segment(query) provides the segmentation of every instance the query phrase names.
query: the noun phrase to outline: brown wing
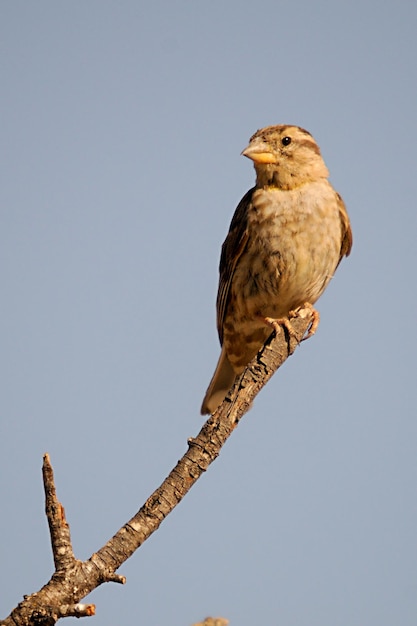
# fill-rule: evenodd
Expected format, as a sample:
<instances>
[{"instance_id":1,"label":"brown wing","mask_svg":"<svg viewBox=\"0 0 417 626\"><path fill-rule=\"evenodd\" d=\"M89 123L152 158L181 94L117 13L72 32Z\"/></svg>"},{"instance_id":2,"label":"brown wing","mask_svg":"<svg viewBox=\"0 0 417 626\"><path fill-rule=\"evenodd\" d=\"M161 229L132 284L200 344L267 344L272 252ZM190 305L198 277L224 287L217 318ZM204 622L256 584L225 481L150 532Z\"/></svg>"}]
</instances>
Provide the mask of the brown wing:
<instances>
[{"instance_id":1,"label":"brown wing","mask_svg":"<svg viewBox=\"0 0 417 626\"><path fill-rule=\"evenodd\" d=\"M217 325L220 343L223 344L223 326L229 298L230 288L237 263L247 243L248 238L247 221L247 214L253 192L255 188L251 188L245 195L239 203L236 209L231 222L228 234L222 246L219 270L220 275L217 299Z\"/></svg>"},{"instance_id":2,"label":"brown wing","mask_svg":"<svg viewBox=\"0 0 417 626\"><path fill-rule=\"evenodd\" d=\"M337 193L339 208L339 214L341 222L342 228L342 237L339 264L344 256L348 256L350 254L353 242L352 233L350 222L346 209L345 205L341 196Z\"/></svg>"}]
</instances>

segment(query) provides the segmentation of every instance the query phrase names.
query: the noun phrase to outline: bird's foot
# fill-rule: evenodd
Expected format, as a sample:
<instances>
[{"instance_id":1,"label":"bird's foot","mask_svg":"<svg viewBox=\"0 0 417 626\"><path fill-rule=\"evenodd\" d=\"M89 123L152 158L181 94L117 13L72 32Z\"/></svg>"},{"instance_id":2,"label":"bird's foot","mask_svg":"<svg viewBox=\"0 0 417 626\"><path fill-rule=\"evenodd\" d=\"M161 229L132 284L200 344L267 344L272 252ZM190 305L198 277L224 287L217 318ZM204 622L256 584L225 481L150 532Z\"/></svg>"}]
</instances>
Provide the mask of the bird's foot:
<instances>
[{"instance_id":1,"label":"bird's foot","mask_svg":"<svg viewBox=\"0 0 417 626\"><path fill-rule=\"evenodd\" d=\"M303 339L303 341L308 339L316 333L320 320L320 313L315 309L311 303L305 302L303 305L294 310L289 311L288 317L275 319L270 317L262 317L264 323L272 327L277 335L284 329L287 331L289 338L295 337L295 333L290 322L290 319L300 316L304 318L308 313L313 317L307 334Z\"/></svg>"},{"instance_id":2,"label":"bird's foot","mask_svg":"<svg viewBox=\"0 0 417 626\"><path fill-rule=\"evenodd\" d=\"M286 329L287 333L290 338L295 336L295 333L290 323L288 318L279 318L277 319L269 317L262 317L263 321L268 325L272 327L277 335L282 331L280 330Z\"/></svg>"},{"instance_id":3,"label":"bird's foot","mask_svg":"<svg viewBox=\"0 0 417 626\"><path fill-rule=\"evenodd\" d=\"M319 312L315 309L311 303L306 302L295 310L289 312L289 319L299 316L304 317L306 316L301 314L305 310L312 315L312 321L307 334L303 339L303 341L308 339L313 336L316 332L319 325L320 320L320 316Z\"/></svg>"}]
</instances>

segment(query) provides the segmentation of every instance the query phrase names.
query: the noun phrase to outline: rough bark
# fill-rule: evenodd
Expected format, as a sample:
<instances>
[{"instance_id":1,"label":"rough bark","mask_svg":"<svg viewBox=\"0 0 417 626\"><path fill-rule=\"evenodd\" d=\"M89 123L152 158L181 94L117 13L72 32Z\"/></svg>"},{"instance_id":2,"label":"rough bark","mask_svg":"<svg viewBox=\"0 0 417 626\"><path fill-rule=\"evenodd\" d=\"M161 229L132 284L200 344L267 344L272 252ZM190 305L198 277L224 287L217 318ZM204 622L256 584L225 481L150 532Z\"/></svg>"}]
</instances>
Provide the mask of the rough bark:
<instances>
[{"instance_id":1,"label":"rough bark","mask_svg":"<svg viewBox=\"0 0 417 626\"><path fill-rule=\"evenodd\" d=\"M161 485L148 499L132 519L125 523L109 541L86 561L78 561L73 554L69 526L66 520L64 508L57 498L49 455L44 455L43 476L46 504L46 512L50 531L55 570L49 582L37 592L25 597L6 619L0 622L2 626L54 625L59 618L71 616L83 617L95 614L95 606L79 602L103 582L125 583L125 577L116 574L116 570L129 558L160 525L165 518L183 498L200 476L218 456L221 448L251 405L255 397L273 374L293 352L304 336L312 321L311 309L303 309L291 321L293 332L290 337L284 329L276 337L274 332L261 350L241 375L219 408L206 422L197 436L188 440L188 450Z\"/></svg>"}]
</instances>

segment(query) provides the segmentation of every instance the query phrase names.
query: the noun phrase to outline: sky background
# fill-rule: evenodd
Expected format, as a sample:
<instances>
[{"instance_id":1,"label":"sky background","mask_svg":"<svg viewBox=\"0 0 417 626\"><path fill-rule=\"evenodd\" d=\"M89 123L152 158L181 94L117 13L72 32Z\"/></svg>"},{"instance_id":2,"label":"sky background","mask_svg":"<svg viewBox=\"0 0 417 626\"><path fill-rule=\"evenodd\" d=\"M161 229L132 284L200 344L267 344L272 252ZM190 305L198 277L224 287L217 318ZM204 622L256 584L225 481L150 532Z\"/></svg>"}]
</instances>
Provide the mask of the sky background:
<instances>
[{"instance_id":1,"label":"sky background","mask_svg":"<svg viewBox=\"0 0 417 626\"><path fill-rule=\"evenodd\" d=\"M316 336L303 344L267 385L211 467L158 530L120 570L128 584L102 586L87 599L97 605L96 625L185 626L211 615L227 617L232 626L274 625L291 626L415 626L417 611L417 481L416 286L417 4L412 0L330 2L305 0L120 1L86 0L28 2L5 0L0 5L1 148L0 223L1 320L0 355L0 618L6 617L23 596L41 588L53 571L41 476L42 453L51 454L59 498L65 507L77 558L88 559L132 516L170 471L204 423L198 411L219 354L214 312L220 249L236 204L255 181L252 163L239 155L256 129L275 123L301 124L315 136L331 173L331 181L347 203L354 235L354 248L318 304L322 321Z\"/></svg>"}]
</instances>

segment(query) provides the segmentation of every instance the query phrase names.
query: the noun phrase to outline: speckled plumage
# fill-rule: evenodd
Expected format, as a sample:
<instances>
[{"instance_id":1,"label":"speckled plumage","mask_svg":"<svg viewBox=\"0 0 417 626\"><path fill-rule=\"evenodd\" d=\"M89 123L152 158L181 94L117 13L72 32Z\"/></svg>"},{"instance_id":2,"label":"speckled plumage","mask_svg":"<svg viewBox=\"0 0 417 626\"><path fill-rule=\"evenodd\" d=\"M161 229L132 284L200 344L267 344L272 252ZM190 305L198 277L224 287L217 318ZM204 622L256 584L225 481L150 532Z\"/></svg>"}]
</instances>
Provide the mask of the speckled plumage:
<instances>
[{"instance_id":1,"label":"speckled plumage","mask_svg":"<svg viewBox=\"0 0 417 626\"><path fill-rule=\"evenodd\" d=\"M257 353L271 332L271 327L264 318L281 319L305 303L314 304L323 292L334 273L342 257L350 252L352 241L349 219L342 199L327 180L328 172L314 139L307 131L295 126L280 125L268 127L254 134L243 154L254 161L257 176L256 185L243 197L234 214L228 234L222 248L217 306L217 324L222 350L217 367L204 399L201 412L212 413L221 402L237 376Z\"/></svg>"}]
</instances>

